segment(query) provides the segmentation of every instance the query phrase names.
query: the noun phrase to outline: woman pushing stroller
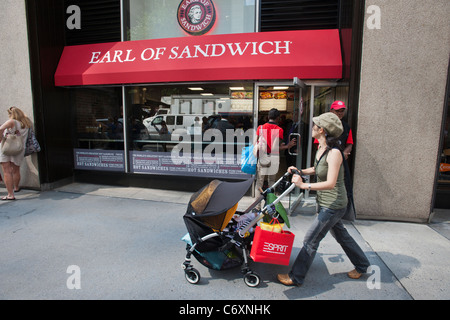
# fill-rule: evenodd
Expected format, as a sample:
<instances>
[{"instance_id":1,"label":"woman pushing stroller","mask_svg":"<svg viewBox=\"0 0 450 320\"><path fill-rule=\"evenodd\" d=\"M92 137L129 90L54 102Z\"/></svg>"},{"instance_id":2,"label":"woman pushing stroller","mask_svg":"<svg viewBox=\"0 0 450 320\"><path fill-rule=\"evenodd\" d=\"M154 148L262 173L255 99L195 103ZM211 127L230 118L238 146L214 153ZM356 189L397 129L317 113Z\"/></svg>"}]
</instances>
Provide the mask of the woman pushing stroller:
<instances>
[{"instance_id":1,"label":"woman pushing stroller","mask_svg":"<svg viewBox=\"0 0 450 320\"><path fill-rule=\"evenodd\" d=\"M294 167L288 169L289 173L301 172L293 175L292 181L299 188L317 191L317 202L319 206L318 214L305 236L303 246L288 274L280 274L276 277L283 284L289 286L299 286L303 284L306 275L315 257L320 242L329 231L341 246L355 267L348 275L351 279L357 279L366 272L370 264L364 253L345 228L341 219L345 215L348 199L344 179L344 170L342 153L339 147L339 137L343 131L343 127L339 118L334 113L325 113L313 119L312 137L319 141L319 146L313 167L301 170ZM300 175L316 175L317 183L304 183Z\"/></svg>"}]
</instances>

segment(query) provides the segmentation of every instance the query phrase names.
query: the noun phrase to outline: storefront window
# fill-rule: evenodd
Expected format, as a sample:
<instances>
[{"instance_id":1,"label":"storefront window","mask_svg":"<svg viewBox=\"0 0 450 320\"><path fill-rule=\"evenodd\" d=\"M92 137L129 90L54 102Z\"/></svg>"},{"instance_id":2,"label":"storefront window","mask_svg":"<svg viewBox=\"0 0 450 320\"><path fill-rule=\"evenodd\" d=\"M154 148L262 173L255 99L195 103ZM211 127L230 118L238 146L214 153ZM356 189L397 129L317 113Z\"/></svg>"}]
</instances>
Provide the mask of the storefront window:
<instances>
[{"instance_id":1,"label":"storefront window","mask_svg":"<svg viewBox=\"0 0 450 320\"><path fill-rule=\"evenodd\" d=\"M220 84L208 83L206 84L162 86L158 85L130 87L126 87L127 111L129 131L129 160L131 173L174 175L208 177L245 178L245 174L240 171L240 156L242 147L251 142L253 130L253 83L232 83Z\"/></svg>"},{"instance_id":2,"label":"storefront window","mask_svg":"<svg viewBox=\"0 0 450 320\"><path fill-rule=\"evenodd\" d=\"M121 88L78 88L71 90L74 112L75 144L74 155L75 169L86 170L114 171L125 172L123 119L122 112L122 92Z\"/></svg>"},{"instance_id":3,"label":"storefront window","mask_svg":"<svg viewBox=\"0 0 450 320\"><path fill-rule=\"evenodd\" d=\"M437 194L435 204L436 208L446 209L450 208L449 193L450 195L450 128L450 97L447 100L447 109L445 113L446 115L443 129L441 147L442 152L440 156L439 169L438 175Z\"/></svg>"},{"instance_id":4,"label":"storefront window","mask_svg":"<svg viewBox=\"0 0 450 320\"><path fill-rule=\"evenodd\" d=\"M137 40L182 37L188 35L217 34L246 33L255 32L255 0L198 0L194 1L184 0L128 0L126 5L129 18L126 40Z\"/></svg>"}]
</instances>

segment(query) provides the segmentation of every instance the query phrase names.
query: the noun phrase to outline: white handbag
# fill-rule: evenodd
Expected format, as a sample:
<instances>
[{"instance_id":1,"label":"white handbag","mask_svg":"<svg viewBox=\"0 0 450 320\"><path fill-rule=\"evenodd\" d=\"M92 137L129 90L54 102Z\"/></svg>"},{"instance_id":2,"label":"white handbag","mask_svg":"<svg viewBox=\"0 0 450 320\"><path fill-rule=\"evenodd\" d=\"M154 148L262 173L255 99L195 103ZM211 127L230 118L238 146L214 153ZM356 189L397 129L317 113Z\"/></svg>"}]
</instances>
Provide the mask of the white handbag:
<instances>
[{"instance_id":1,"label":"white handbag","mask_svg":"<svg viewBox=\"0 0 450 320\"><path fill-rule=\"evenodd\" d=\"M24 151L24 146L22 138L20 134L16 134L16 130L12 133L7 131L3 138L1 144L1 151L4 155L9 156L15 156L19 154Z\"/></svg>"}]
</instances>

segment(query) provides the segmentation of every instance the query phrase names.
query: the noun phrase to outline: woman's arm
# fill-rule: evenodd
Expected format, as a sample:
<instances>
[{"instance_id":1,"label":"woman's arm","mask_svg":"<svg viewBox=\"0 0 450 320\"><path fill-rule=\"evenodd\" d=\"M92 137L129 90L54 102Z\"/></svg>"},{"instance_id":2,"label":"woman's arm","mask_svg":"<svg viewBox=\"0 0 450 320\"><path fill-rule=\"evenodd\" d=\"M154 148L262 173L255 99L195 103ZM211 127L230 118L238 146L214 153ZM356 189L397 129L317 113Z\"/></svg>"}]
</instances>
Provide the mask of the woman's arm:
<instances>
[{"instance_id":1,"label":"woman's arm","mask_svg":"<svg viewBox=\"0 0 450 320\"><path fill-rule=\"evenodd\" d=\"M315 173L315 169L316 168L312 167L305 169L300 170L293 166L292 166L288 168L288 172L292 174L293 173L292 170L302 171L300 172L304 175L314 175Z\"/></svg>"},{"instance_id":2,"label":"woman's arm","mask_svg":"<svg viewBox=\"0 0 450 320\"><path fill-rule=\"evenodd\" d=\"M327 177L326 181L315 183L304 183L299 175L293 175L292 182L302 189L317 190L329 190L334 188L336 184L339 173L340 167L342 163L342 156L340 151L336 149L331 149L327 157L328 168ZM304 170L303 172L305 175L306 173Z\"/></svg>"},{"instance_id":3,"label":"woman's arm","mask_svg":"<svg viewBox=\"0 0 450 320\"><path fill-rule=\"evenodd\" d=\"M348 159L348 158L351 153L353 145L352 144L348 144L344 150L343 153L346 159Z\"/></svg>"},{"instance_id":4,"label":"woman's arm","mask_svg":"<svg viewBox=\"0 0 450 320\"><path fill-rule=\"evenodd\" d=\"M13 119L8 119L10 120L7 120L4 124L0 126L0 137L2 137L4 133L5 130L11 128L12 128L16 125L15 124Z\"/></svg>"}]
</instances>

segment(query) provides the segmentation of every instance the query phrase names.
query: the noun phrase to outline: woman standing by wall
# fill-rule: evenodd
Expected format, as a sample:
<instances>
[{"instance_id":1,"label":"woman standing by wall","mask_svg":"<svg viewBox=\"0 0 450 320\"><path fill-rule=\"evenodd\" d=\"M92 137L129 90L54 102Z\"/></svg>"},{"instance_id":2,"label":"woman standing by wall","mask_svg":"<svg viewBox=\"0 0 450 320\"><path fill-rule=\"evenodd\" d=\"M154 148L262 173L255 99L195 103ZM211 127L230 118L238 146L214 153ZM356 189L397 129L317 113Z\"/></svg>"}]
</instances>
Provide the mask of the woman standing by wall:
<instances>
[{"instance_id":1,"label":"woman standing by wall","mask_svg":"<svg viewBox=\"0 0 450 320\"><path fill-rule=\"evenodd\" d=\"M8 193L5 197L1 198L2 201L11 200L15 200L14 192L20 191L19 185L20 181L20 166L24 158L25 148L23 148L22 152L14 156L5 155L0 148L0 161L3 172L5 185ZM4 124L0 126L0 136L16 133L22 140L24 146L25 146L29 128L31 128L32 124L30 119L26 117L22 110L16 107L11 107L7 110L9 118Z\"/></svg>"}]
</instances>

